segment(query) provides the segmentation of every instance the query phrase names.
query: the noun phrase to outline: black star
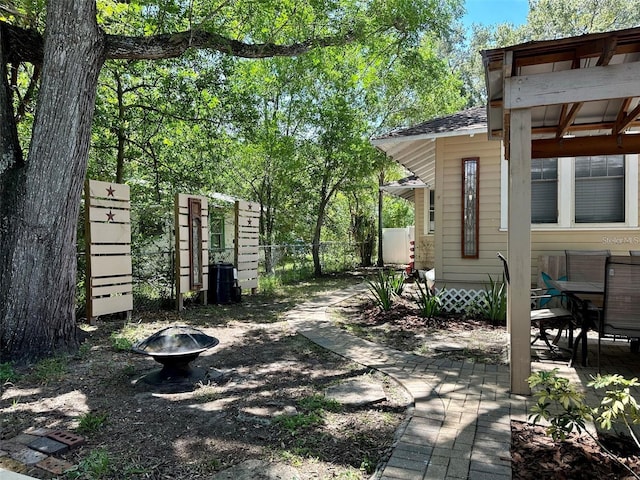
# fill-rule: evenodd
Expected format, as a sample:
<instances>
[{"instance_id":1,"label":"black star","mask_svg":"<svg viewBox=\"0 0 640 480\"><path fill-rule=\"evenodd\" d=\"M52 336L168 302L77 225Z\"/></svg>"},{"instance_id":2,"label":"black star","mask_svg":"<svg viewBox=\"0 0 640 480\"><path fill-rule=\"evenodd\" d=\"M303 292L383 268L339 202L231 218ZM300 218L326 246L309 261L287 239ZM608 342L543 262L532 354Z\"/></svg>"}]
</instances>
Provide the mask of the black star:
<instances>
[{"instance_id":1,"label":"black star","mask_svg":"<svg viewBox=\"0 0 640 480\"><path fill-rule=\"evenodd\" d=\"M114 190L110 184L109 188L105 189L107 190L107 196L112 197L114 197L115 188Z\"/></svg>"},{"instance_id":2,"label":"black star","mask_svg":"<svg viewBox=\"0 0 640 480\"><path fill-rule=\"evenodd\" d=\"M110 210L109 213L106 214L108 223L109 222L114 221L115 214Z\"/></svg>"}]
</instances>

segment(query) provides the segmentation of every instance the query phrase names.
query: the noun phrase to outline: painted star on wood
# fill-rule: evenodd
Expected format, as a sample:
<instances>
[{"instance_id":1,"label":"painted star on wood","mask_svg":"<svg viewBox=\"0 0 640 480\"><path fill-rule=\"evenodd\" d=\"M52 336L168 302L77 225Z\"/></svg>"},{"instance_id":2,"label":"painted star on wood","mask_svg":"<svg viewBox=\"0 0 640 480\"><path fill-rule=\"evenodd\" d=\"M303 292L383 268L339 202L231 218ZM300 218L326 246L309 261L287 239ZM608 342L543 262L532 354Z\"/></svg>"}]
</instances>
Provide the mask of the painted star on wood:
<instances>
[{"instance_id":1,"label":"painted star on wood","mask_svg":"<svg viewBox=\"0 0 640 480\"><path fill-rule=\"evenodd\" d=\"M107 221L110 222L114 221L115 216L115 212L114 214L110 209L109 213L106 214L107 218Z\"/></svg>"},{"instance_id":2,"label":"painted star on wood","mask_svg":"<svg viewBox=\"0 0 640 480\"><path fill-rule=\"evenodd\" d=\"M107 196L110 197L114 197L114 194L115 190L111 185L106 189L107 192Z\"/></svg>"},{"instance_id":3,"label":"painted star on wood","mask_svg":"<svg viewBox=\"0 0 640 480\"><path fill-rule=\"evenodd\" d=\"M252 219L248 219L247 222L248 226L251 226L252 224Z\"/></svg>"}]
</instances>

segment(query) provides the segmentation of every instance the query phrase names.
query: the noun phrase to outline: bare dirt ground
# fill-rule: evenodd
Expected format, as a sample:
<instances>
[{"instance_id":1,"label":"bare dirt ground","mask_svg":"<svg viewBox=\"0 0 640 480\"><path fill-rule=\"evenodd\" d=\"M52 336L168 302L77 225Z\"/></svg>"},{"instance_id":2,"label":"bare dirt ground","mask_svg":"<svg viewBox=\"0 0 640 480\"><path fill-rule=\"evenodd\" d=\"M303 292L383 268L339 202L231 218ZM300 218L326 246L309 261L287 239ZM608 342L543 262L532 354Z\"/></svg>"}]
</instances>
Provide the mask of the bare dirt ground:
<instances>
[{"instance_id":1,"label":"bare dirt ground","mask_svg":"<svg viewBox=\"0 0 640 480\"><path fill-rule=\"evenodd\" d=\"M332 311L335 323L352 333L381 344L422 355L435 355L460 360L465 358L484 363L507 364L507 335L506 328L481 319L468 318L463 315L445 315L429 320L420 317L409 294L405 292L389 312L382 312L366 295L352 298ZM545 434L543 427L512 421L512 470L514 480L574 480L629 479L636 478L604 452L594 440L585 435L570 435L565 442L555 442ZM628 465L636 474L640 474L640 461L639 452L630 438L622 439L618 437L602 436L601 440L618 459ZM449 345L459 347L454 349L436 347Z\"/></svg>"},{"instance_id":2,"label":"bare dirt ground","mask_svg":"<svg viewBox=\"0 0 640 480\"><path fill-rule=\"evenodd\" d=\"M84 435L85 443L62 456L75 466L64 478L103 479L202 479L221 480L262 479L267 465L279 465L281 478L362 480L368 478L388 453L397 427L404 421L408 400L401 389L378 374L315 346L291 331L281 315L319 290L336 290L362 279L327 278L286 290L286 294L245 296L241 304L224 306L189 306L181 316L171 312L135 315L133 321L107 320L94 327L83 326L86 338L78 355L18 370L19 378L0 387L0 442L33 427L65 429ZM408 295L389 312L381 312L366 296L354 297L332 311L334 322L353 333L404 351L491 363L506 363L506 332L504 327L457 315L447 315L428 321L418 316ZM624 479L626 474L589 438L575 437L556 445L540 428L514 422L512 428L513 479ZM181 393L168 393L140 382L140 378L160 367L153 359L131 352L126 341L141 340L164 327L179 324L191 325L220 340L219 344L196 359L192 364L222 378ZM370 406L337 408L321 399L326 388L353 377L381 383L388 398ZM625 443L613 450L638 472L638 459ZM26 473L43 480L56 477L32 466Z\"/></svg>"},{"instance_id":3,"label":"bare dirt ground","mask_svg":"<svg viewBox=\"0 0 640 480\"><path fill-rule=\"evenodd\" d=\"M191 306L183 315L167 312L136 316L131 323L111 319L92 327L82 326L87 336L78 356L19 370L20 378L1 387L0 404L0 440L6 440L34 427L69 430L85 436L86 444L61 456L76 466L65 478L110 479L214 479L218 473L249 460L283 464L300 479L367 479L388 452L397 427L404 419L409 400L403 390L376 373L323 350L291 331L281 317L284 312L319 288L336 289L345 281L326 279L320 287L300 286L287 296L246 296L240 305L216 306ZM151 358L123 349L128 338L141 340L165 326L187 323L219 339L220 344L196 358L192 365L223 376L219 380L182 393L169 393L136 380L161 366ZM322 400L325 388L353 377L381 383L388 400L361 407L340 407ZM55 476L33 466L26 473L41 479ZM260 479L266 464L253 462L256 471L247 478Z\"/></svg>"}]
</instances>

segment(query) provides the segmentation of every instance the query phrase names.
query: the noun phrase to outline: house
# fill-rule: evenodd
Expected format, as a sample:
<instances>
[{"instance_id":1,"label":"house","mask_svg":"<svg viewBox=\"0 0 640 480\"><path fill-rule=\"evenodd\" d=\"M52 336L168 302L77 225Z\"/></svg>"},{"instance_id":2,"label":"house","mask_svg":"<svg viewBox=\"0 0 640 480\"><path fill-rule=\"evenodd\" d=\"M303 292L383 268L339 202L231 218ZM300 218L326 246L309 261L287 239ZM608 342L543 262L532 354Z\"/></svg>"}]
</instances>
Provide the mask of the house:
<instances>
[{"instance_id":1,"label":"house","mask_svg":"<svg viewBox=\"0 0 640 480\"><path fill-rule=\"evenodd\" d=\"M467 133L457 120L461 114L474 116L472 111L426 123L413 130L395 132L373 139L374 144L411 170L422 179L434 178L435 227L433 231L437 279L467 283L480 282L481 272L496 273L492 258L496 251L506 248L511 271L507 305L507 320L510 336L510 361L511 393L530 394L527 378L530 374L530 286L539 268L539 255L561 255L565 249L608 249L615 254L624 254L640 243L638 224L638 171L640 95L640 28L521 44L482 52L487 90L487 120L479 136L470 120ZM448 123L453 127L437 130L436 125ZM419 200L417 193L416 202L424 209L425 199ZM424 223L418 235L426 235Z\"/></svg>"},{"instance_id":2,"label":"house","mask_svg":"<svg viewBox=\"0 0 640 480\"><path fill-rule=\"evenodd\" d=\"M487 284L489 276L496 280L502 277L502 266L496 257L496 252L507 253L508 209L508 165L503 142L489 140L486 107L476 107L373 138L371 143L412 172L426 187L417 186L412 194L415 204L415 268L427 270L435 267L436 284L469 291L481 290ZM534 158L531 167L531 281L535 286L540 270L555 267L546 263L546 256L562 256L565 249L609 249L616 254L627 254L628 250L640 249L640 231L638 224L638 154L550 158ZM562 264L551 273L560 275ZM540 257L545 266L538 267ZM405 198L411 197L401 190Z\"/></svg>"}]
</instances>

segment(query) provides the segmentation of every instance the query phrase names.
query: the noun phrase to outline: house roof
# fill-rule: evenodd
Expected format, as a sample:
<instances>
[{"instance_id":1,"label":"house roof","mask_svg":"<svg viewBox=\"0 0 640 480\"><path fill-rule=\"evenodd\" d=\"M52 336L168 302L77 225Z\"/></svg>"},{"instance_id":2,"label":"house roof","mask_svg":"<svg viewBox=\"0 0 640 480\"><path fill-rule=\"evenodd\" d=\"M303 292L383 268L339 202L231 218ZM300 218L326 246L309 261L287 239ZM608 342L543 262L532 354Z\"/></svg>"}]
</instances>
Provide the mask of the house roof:
<instances>
[{"instance_id":1,"label":"house roof","mask_svg":"<svg viewBox=\"0 0 640 480\"><path fill-rule=\"evenodd\" d=\"M593 34L556 40L532 42L503 48L482 51L487 86L489 138L505 140L505 148L509 148L509 118L512 109L531 109L532 154L533 158L546 157L625 153L634 153L640 150L640 135L633 135L639 132L640 98L638 94L638 79L640 75L640 27L623 30Z\"/></svg>"},{"instance_id":2,"label":"house roof","mask_svg":"<svg viewBox=\"0 0 640 480\"><path fill-rule=\"evenodd\" d=\"M433 138L445 135L457 135L483 132L487 130L487 119L485 107L474 107L449 115L433 119L411 127L395 130L388 133L370 139L374 145L382 144L386 144L385 140L396 138L409 137Z\"/></svg>"},{"instance_id":3,"label":"house roof","mask_svg":"<svg viewBox=\"0 0 640 480\"><path fill-rule=\"evenodd\" d=\"M426 184L433 184L434 180L433 162L429 162L429 158L435 158L435 140L440 137L465 136L480 134L486 134L487 128L486 107L474 107L453 114L433 119L411 127L395 130L383 135L371 138L371 143L410 171Z\"/></svg>"},{"instance_id":4,"label":"house roof","mask_svg":"<svg viewBox=\"0 0 640 480\"><path fill-rule=\"evenodd\" d=\"M415 190L421 188L427 188L427 186L424 182L414 175L395 181L386 183L380 187L380 190L387 192L412 202L415 200Z\"/></svg>"}]
</instances>

